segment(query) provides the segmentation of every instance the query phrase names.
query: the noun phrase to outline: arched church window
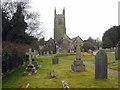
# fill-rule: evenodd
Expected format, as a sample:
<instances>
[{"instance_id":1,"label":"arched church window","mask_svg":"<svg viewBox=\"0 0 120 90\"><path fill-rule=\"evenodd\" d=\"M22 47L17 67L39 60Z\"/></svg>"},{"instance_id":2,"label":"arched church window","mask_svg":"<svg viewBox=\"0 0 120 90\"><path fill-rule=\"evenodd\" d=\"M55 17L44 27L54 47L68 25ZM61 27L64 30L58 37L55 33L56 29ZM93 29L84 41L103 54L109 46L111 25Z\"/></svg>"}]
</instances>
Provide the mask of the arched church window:
<instances>
[{"instance_id":1,"label":"arched church window","mask_svg":"<svg viewBox=\"0 0 120 90\"><path fill-rule=\"evenodd\" d=\"M59 19L58 22L58 24L62 24L62 19Z\"/></svg>"}]
</instances>

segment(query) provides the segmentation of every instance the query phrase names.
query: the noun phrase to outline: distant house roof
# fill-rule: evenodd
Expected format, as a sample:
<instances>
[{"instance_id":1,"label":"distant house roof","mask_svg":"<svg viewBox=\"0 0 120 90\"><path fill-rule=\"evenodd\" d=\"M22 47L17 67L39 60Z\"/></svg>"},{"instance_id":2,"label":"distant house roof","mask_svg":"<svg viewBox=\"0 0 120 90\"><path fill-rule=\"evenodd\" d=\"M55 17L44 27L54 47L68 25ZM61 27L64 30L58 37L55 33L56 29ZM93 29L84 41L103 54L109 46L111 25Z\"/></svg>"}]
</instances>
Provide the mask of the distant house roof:
<instances>
[{"instance_id":1,"label":"distant house roof","mask_svg":"<svg viewBox=\"0 0 120 90\"><path fill-rule=\"evenodd\" d=\"M75 42L78 37L82 43L84 41L78 36L73 38L72 37L72 42Z\"/></svg>"},{"instance_id":2,"label":"distant house roof","mask_svg":"<svg viewBox=\"0 0 120 90\"><path fill-rule=\"evenodd\" d=\"M55 40L51 38L49 40L45 42L45 46L47 43L55 43Z\"/></svg>"}]
</instances>

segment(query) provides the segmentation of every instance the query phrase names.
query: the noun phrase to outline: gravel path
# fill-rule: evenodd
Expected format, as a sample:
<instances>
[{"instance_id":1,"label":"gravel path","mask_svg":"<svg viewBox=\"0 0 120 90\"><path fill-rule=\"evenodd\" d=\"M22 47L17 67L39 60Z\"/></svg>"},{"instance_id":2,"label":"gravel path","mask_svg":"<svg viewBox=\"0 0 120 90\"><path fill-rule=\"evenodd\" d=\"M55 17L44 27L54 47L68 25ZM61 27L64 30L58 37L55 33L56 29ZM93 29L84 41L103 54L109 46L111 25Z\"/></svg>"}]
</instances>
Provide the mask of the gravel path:
<instances>
[{"instance_id":1,"label":"gravel path","mask_svg":"<svg viewBox=\"0 0 120 90\"><path fill-rule=\"evenodd\" d=\"M120 72L116 71L118 70L108 69L108 73L112 73L111 74L116 76L120 76ZM96 65L91 62L86 62L88 61L84 62L84 64L94 67ZM69 60L59 59L61 60L73 62L73 60ZM119 74L118 75L118 73L119 73Z\"/></svg>"}]
</instances>

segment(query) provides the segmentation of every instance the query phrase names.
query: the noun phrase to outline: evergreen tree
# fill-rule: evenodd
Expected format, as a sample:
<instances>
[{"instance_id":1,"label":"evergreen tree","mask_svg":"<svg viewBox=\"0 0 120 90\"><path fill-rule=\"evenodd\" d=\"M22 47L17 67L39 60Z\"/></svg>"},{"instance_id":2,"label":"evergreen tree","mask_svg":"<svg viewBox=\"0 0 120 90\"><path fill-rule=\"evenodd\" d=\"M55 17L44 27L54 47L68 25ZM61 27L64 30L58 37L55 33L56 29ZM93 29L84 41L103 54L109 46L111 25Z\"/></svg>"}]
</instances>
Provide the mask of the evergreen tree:
<instances>
[{"instance_id":1,"label":"evergreen tree","mask_svg":"<svg viewBox=\"0 0 120 90\"><path fill-rule=\"evenodd\" d=\"M102 45L103 49L107 48L111 48L113 45L113 44L110 38L109 37L105 37L103 40L103 44Z\"/></svg>"},{"instance_id":2,"label":"evergreen tree","mask_svg":"<svg viewBox=\"0 0 120 90\"><path fill-rule=\"evenodd\" d=\"M2 38L3 40L7 40L7 36L9 31L10 31L11 27L10 26L10 20L8 18L7 13L5 13L2 9Z\"/></svg>"},{"instance_id":3,"label":"evergreen tree","mask_svg":"<svg viewBox=\"0 0 120 90\"><path fill-rule=\"evenodd\" d=\"M9 33L8 38L9 39L12 41L16 42L20 42L23 43L24 42L25 30L27 28L27 24L24 20L24 16L22 12L22 8L21 5L18 4L16 13L14 15L12 19L11 20L11 26L12 28Z\"/></svg>"},{"instance_id":4,"label":"evergreen tree","mask_svg":"<svg viewBox=\"0 0 120 90\"><path fill-rule=\"evenodd\" d=\"M102 43L103 43L102 47L105 48L111 47L109 46L114 47L116 47L117 44L120 39L120 26L113 26L113 27L107 30L104 34L102 38ZM110 45L106 45L106 41L110 41L109 42ZM105 40L106 38L107 40ZM109 38L110 39L108 39L108 38ZM111 45L112 45L113 46L111 46Z\"/></svg>"}]
</instances>

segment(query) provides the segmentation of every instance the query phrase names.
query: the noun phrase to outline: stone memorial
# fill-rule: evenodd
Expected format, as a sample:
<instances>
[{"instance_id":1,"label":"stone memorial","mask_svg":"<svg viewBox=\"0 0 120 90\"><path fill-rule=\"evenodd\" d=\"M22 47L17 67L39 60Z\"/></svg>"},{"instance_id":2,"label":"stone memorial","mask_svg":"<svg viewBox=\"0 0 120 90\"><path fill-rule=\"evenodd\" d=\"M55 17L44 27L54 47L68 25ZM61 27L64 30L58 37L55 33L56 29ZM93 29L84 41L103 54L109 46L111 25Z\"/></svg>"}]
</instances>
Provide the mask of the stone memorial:
<instances>
[{"instance_id":1,"label":"stone memorial","mask_svg":"<svg viewBox=\"0 0 120 90\"><path fill-rule=\"evenodd\" d=\"M64 89L65 90L70 90L70 88L67 81L66 80L62 80L62 85Z\"/></svg>"},{"instance_id":2,"label":"stone memorial","mask_svg":"<svg viewBox=\"0 0 120 90\"><path fill-rule=\"evenodd\" d=\"M54 71L55 70L51 71L50 72L50 78L56 78L56 75Z\"/></svg>"},{"instance_id":3,"label":"stone memorial","mask_svg":"<svg viewBox=\"0 0 120 90\"><path fill-rule=\"evenodd\" d=\"M36 50L34 50L33 55L34 55L32 61L32 62L36 69L37 69L41 66L40 65L39 66L36 60L36 55L38 54Z\"/></svg>"},{"instance_id":4,"label":"stone memorial","mask_svg":"<svg viewBox=\"0 0 120 90\"><path fill-rule=\"evenodd\" d=\"M101 50L96 54L95 59L95 79L107 79L107 53L106 55L105 51Z\"/></svg>"},{"instance_id":5,"label":"stone memorial","mask_svg":"<svg viewBox=\"0 0 120 90\"><path fill-rule=\"evenodd\" d=\"M59 60L58 57L53 57L52 62L52 64L58 64Z\"/></svg>"},{"instance_id":6,"label":"stone memorial","mask_svg":"<svg viewBox=\"0 0 120 90\"><path fill-rule=\"evenodd\" d=\"M93 53L94 57L98 52L96 51L94 51Z\"/></svg>"},{"instance_id":7,"label":"stone memorial","mask_svg":"<svg viewBox=\"0 0 120 90\"><path fill-rule=\"evenodd\" d=\"M24 71L24 75L32 75L36 73L37 73L37 71L33 64L32 63L32 58L31 57L33 53L30 47L29 52L26 52L27 55L29 55L29 63L27 67L25 73Z\"/></svg>"},{"instance_id":8,"label":"stone memorial","mask_svg":"<svg viewBox=\"0 0 120 90\"><path fill-rule=\"evenodd\" d=\"M47 55L49 55L49 51L47 51Z\"/></svg>"},{"instance_id":9,"label":"stone memorial","mask_svg":"<svg viewBox=\"0 0 120 90\"><path fill-rule=\"evenodd\" d=\"M115 58L116 60L120 60L120 43L118 43L118 44L115 51Z\"/></svg>"},{"instance_id":10,"label":"stone memorial","mask_svg":"<svg viewBox=\"0 0 120 90\"><path fill-rule=\"evenodd\" d=\"M77 38L76 43L76 60L74 60L73 64L71 66L72 71L75 72L85 71L85 65L84 65L82 60L81 59L80 50L80 46L82 46L82 44L79 39L80 38Z\"/></svg>"},{"instance_id":11,"label":"stone memorial","mask_svg":"<svg viewBox=\"0 0 120 90\"><path fill-rule=\"evenodd\" d=\"M118 47L116 47L115 52L115 59L118 60Z\"/></svg>"}]
</instances>

